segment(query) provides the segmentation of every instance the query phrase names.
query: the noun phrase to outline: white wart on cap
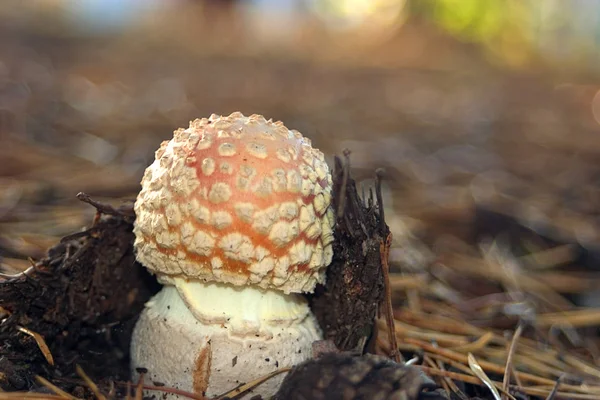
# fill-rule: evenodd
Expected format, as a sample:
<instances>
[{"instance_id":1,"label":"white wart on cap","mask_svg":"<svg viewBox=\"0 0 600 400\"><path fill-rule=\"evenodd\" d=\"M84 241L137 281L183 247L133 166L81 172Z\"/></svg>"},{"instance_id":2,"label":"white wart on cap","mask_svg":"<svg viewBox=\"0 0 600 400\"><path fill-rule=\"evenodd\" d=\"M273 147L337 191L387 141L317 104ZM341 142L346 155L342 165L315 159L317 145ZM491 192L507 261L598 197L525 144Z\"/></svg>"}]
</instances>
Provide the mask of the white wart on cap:
<instances>
[{"instance_id":1,"label":"white wart on cap","mask_svg":"<svg viewBox=\"0 0 600 400\"><path fill-rule=\"evenodd\" d=\"M289 130L280 122L272 122L259 115L245 116L239 112L226 117L214 116L190 122L189 128L176 130L173 140L163 142L156 154L156 160L146 171L142 181L142 189L136 202L135 246L138 260L166 283L175 276L240 285L252 284L262 288L273 288L285 292L312 292L316 284L324 281L325 269L332 259L333 215L330 205L332 180L322 152L312 148L310 140L294 130Z\"/></svg>"}]
</instances>

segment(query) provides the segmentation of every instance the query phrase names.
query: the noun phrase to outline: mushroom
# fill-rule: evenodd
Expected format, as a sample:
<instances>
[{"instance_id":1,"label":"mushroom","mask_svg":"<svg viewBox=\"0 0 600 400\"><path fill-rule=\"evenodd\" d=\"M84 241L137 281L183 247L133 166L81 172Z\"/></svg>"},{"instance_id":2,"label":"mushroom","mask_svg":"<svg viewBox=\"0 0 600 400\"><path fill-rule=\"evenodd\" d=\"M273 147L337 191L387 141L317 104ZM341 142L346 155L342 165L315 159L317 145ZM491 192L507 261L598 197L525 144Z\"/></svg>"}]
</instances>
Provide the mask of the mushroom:
<instances>
[{"instance_id":1,"label":"mushroom","mask_svg":"<svg viewBox=\"0 0 600 400\"><path fill-rule=\"evenodd\" d=\"M215 115L190 122L189 128L175 131L173 139L162 143L152 164L146 169L135 205L136 219L134 229L137 260L153 273L164 286L146 305L134 329L131 347L131 369L136 378L143 367L147 371L146 380L182 390L209 396L218 395L283 367L295 365L311 357L311 343L322 338L319 327L302 293L312 293L316 284L324 282L326 267L331 263L334 216L331 206L332 178L322 152L312 147L311 142L297 131L287 129L282 122L267 121L263 116L234 113L225 117ZM284 377L280 375L260 385L251 395L273 396Z\"/></svg>"}]
</instances>

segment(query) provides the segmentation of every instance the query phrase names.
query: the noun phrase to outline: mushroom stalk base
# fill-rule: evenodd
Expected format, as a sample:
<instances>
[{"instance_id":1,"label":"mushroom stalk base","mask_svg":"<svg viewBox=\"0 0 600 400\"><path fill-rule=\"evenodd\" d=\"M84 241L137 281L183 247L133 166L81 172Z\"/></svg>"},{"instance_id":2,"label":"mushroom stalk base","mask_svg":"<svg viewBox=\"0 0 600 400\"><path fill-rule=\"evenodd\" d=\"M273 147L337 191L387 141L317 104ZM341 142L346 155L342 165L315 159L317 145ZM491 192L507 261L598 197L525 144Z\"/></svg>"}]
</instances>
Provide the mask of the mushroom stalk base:
<instances>
[{"instance_id":1,"label":"mushroom stalk base","mask_svg":"<svg viewBox=\"0 0 600 400\"><path fill-rule=\"evenodd\" d=\"M259 302L264 309L293 310L285 313L278 312L274 315L290 315L288 319L261 325L269 328L253 334L241 334L240 330L233 332L230 326L222 321L207 323L198 319L189 308L206 306L210 296L210 313L218 312L218 305L224 301L219 295L220 290L211 284L202 284L210 287L208 291L211 295L199 303L186 301L180 295L182 289L169 284L148 302L137 323L133 333L131 351L131 366L134 379L139 376L137 368L147 368L146 383L156 383L210 397L222 394L245 382L259 378L280 368L296 365L312 356L312 343L322 338L316 320L301 297L292 297L284 295L271 306L260 301L260 292L250 294L245 303L239 303L235 313L254 315L247 307L255 308ZM285 374L281 374L265 382L242 398L249 398L258 394L266 398L275 394ZM232 313L231 302L223 306L225 316ZM163 398L164 393L153 392L147 394L155 394ZM169 394L166 398L173 399L180 396ZM268 294L267 298L272 301L276 298Z\"/></svg>"}]
</instances>

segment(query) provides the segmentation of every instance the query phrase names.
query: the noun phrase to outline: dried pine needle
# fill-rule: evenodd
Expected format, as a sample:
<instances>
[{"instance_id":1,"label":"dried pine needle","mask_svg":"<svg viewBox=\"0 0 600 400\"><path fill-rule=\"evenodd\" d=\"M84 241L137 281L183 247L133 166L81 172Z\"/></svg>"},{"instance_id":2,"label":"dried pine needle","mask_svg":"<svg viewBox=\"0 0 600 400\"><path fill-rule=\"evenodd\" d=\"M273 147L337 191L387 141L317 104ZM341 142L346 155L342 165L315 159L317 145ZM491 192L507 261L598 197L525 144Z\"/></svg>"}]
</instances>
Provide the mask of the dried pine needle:
<instances>
[{"instance_id":1,"label":"dried pine needle","mask_svg":"<svg viewBox=\"0 0 600 400\"><path fill-rule=\"evenodd\" d=\"M466 355L447 349L438 348L428 343L410 338L404 339L408 343L417 345L429 352L443 355L451 359L467 364L469 362ZM528 373L522 372L517 372L521 379L529 381L534 383L548 385L554 385L554 380L551 380ZM489 372L503 374L504 370L504 367L487 361L480 361L479 363L482 368Z\"/></svg>"},{"instance_id":2,"label":"dried pine needle","mask_svg":"<svg viewBox=\"0 0 600 400\"><path fill-rule=\"evenodd\" d=\"M12 279L19 278L26 275L30 273L34 270L34 269L33 265L21 271L12 274L10 273L0 272L0 278L8 279ZM2 264L0 269L6 269L6 265Z\"/></svg>"},{"instance_id":3,"label":"dried pine needle","mask_svg":"<svg viewBox=\"0 0 600 400\"><path fill-rule=\"evenodd\" d=\"M46 358L47 363L54 367L54 360L50 350L46 343L44 339L41 335L26 328L21 326L17 326L17 330L33 337L45 358Z\"/></svg>"},{"instance_id":4,"label":"dried pine needle","mask_svg":"<svg viewBox=\"0 0 600 400\"><path fill-rule=\"evenodd\" d=\"M136 386L135 393L135 399L133 400L142 400L143 398L143 391L144 373L141 373L139 378L138 383Z\"/></svg>"},{"instance_id":5,"label":"dried pine needle","mask_svg":"<svg viewBox=\"0 0 600 400\"><path fill-rule=\"evenodd\" d=\"M75 397L64 391L44 378L36 374L35 379L39 384L40 384L47 388L53 392L61 398L72 400L80 400L79 398Z\"/></svg>"},{"instance_id":6,"label":"dried pine needle","mask_svg":"<svg viewBox=\"0 0 600 400\"><path fill-rule=\"evenodd\" d=\"M380 248L381 266L383 274L385 294L383 304L379 305L385 317L389 335L390 347L390 358L398 363L404 360L398 348L396 335L394 313L392 302L392 292L389 280L389 253L392 241L392 233L388 232L386 239L380 241ZM377 174L378 179L377 190L377 195L378 203L380 206L381 220L384 221L383 210L381 196L380 175ZM382 234L384 231L382 228Z\"/></svg>"},{"instance_id":7,"label":"dried pine needle","mask_svg":"<svg viewBox=\"0 0 600 400\"><path fill-rule=\"evenodd\" d=\"M391 289L395 291L401 291L410 289L417 290L426 290L428 277L425 275L405 275L397 273L390 273L389 280Z\"/></svg>"},{"instance_id":8,"label":"dried pine needle","mask_svg":"<svg viewBox=\"0 0 600 400\"><path fill-rule=\"evenodd\" d=\"M559 309L568 308L573 305L564 297L559 294L549 286L542 282L532 275L520 269L514 268L504 268L504 264L491 255L486 256L485 267L482 268L482 264L479 258L462 255L449 255L446 259L443 265L455 271L455 272L482 278L493 282L500 283L509 287L516 284L520 291L533 295L550 304ZM510 275L505 272L508 270L512 273Z\"/></svg>"},{"instance_id":9,"label":"dried pine needle","mask_svg":"<svg viewBox=\"0 0 600 400\"><path fill-rule=\"evenodd\" d=\"M477 377L459 373L448 371L444 371L434 368L427 367L422 365L418 367L428 374L434 376L447 377L454 380L461 381L467 383L476 384L480 384L481 380ZM501 383L492 381L491 382L495 385L499 391L504 393L501 389ZM509 393L505 393L508 397L512 400L517 400Z\"/></svg>"},{"instance_id":10,"label":"dried pine needle","mask_svg":"<svg viewBox=\"0 0 600 400\"><path fill-rule=\"evenodd\" d=\"M490 331L481 336L480 338L473 342L468 344L459 346L452 347L449 349L456 351L466 353L471 352L475 352L485 348L494 338L494 333Z\"/></svg>"},{"instance_id":11,"label":"dried pine needle","mask_svg":"<svg viewBox=\"0 0 600 400\"><path fill-rule=\"evenodd\" d=\"M397 292L402 292L405 305L410 292L417 295L422 306L422 312L406 307L394 309L395 324L394 337L399 340L398 349L423 354L424 367L430 375L442 377L442 385L453 392L457 393L448 383L448 368L456 369L459 374L456 378L475 385L486 385L496 399L513 399L507 392L512 391L544 398L600 399L600 386L595 378L600 378L600 368L594 365L594 345L586 342L583 336L570 341L562 340L562 347L548 345L547 330L555 327L575 329L583 327L600 326L600 308L577 309L564 295L584 292L600 284L600 275L581 271L573 275L563 270L555 270L556 266L574 262L571 245L561 246L550 249L534 248L532 254L520 258L512 254L512 250L498 242L477 249L470 245L438 255L438 260L428 272L433 278L420 274L392 276L392 285ZM391 346L386 337L389 333L382 321L378 321L380 334L376 343L383 353ZM518 320L527 320L535 329L537 336L523 336L523 326L517 324ZM577 383L568 383L558 378L567 374L572 375ZM443 292L432 290L434 284L442 287L452 296L443 296ZM493 375L503 375L502 383L494 382L488 378ZM511 326L515 332L507 337L501 333ZM582 347L585 342L587 353L570 351ZM518 309L519 302L528 305L527 309ZM504 289L497 292L498 286Z\"/></svg>"},{"instance_id":12,"label":"dried pine needle","mask_svg":"<svg viewBox=\"0 0 600 400\"><path fill-rule=\"evenodd\" d=\"M76 371L79 376L83 379L86 384L90 389L96 398L96 400L106 400L106 397L102 394L98 388L98 387L87 375L82 368L78 365L76 365Z\"/></svg>"},{"instance_id":13,"label":"dried pine needle","mask_svg":"<svg viewBox=\"0 0 600 400\"><path fill-rule=\"evenodd\" d=\"M503 384L502 388L506 391L508 388L510 382L510 378L513 370L513 357L516 350L518 340L523 330L523 325L519 324L516 330L513 335L508 352L506 360L506 365L503 380ZM505 398L504 394L502 397Z\"/></svg>"},{"instance_id":14,"label":"dried pine needle","mask_svg":"<svg viewBox=\"0 0 600 400\"><path fill-rule=\"evenodd\" d=\"M597 378L600 378L600 369L594 366L588 364L574 356L567 354L562 356L564 361L569 365L576 369L580 370L584 373Z\"/></svg>"},{"instance_id":15,"label":"dried pine needle","mask_svg":"<svg viewBox=\"0 0 600 400\"><path fill-rule=\"evenodd\" d=\"M424 366L417 366L429 375L436 376L449 377L449 378L467 383L476 384L480 384L480 380L476 377L464 374L436 369ZM559 398L563 398L573 400L598 400L598 394L563 392L558 391L556 394ZM519 391L529 395L538 396L546 396L550 393L550 389L544 389L525 387L518 387ZM497 382L493 382L500 392L504 393L501 388L501 383ZM506 393L511 399L515 398L509 393Z\"/></svg>"},{"instance_id":16,"label":"dried pine needle","mask_svg":"<svg viewBox=\"0 0 600 400\"><path fill-rule=\"evenodd\" d=\"M468 363L473 373L489 388L493 395L496 400L502 400L499 392L492 381L481 367L475 358L472 353L468 353L467 360L468 358Z\"/></svg>"},{"instance_id":17,"label":"dried pine needle","mask_svg":"<svg viewBox=\"0 0 600 400\"><path fill-rule=\"evenodd\" d=\"M157 392L173 394L178 396L181 398L187 398L195 400L207 400L206 397L198 394L192 393L182 390L165 386L158 386L142 384L141 388L150 391L157 391ZM114 384L127 388L127 400L131 400L131 391L132 381L123 382L125 381L118 381ZM140 388L139 381L135 389L139 391Z\"/></svg>"},{"instance_id":18,"label":"dried pine needle","mask_svg":"<svg viewBox=\"0 0 600 400\"><path fill-rule=\"evenodd\" d=\"M551 248L545 249L519 257L520 262L533 269L551 269L556 267L556 266L570 262L575 258L576 250L575 246L569 244L565 245L562 245Z\"/></svg>"},{"instance_id":19,"label":"dried pine needle","mask_svg":"<svg viewBox=\"0 0 600 400\"><path fill-rule=\"evenodd\" d=\"M538 327L549 327L566 326L578 328L593 326L600 326L600 308L590 308L588 309L584 309L551 313L539 314L536 318L536 323Z\"/></svg>"},{"instance_id":20,"label":"dried pine needle","mask_svg":"<svg viewBox=\"0 0 600 400\"><path fill-rule=\"evenodd\" d=\"M577 400L598 400L599 397L598 394L583 394L579 393L565 392L557 391L554 396L562 399ZM523 388L522 391L528 395L537 396L544 396L549 395L549 390L529 388Z\"/></svg>"},{"instance_id":21,"label":"dried pine needle","mask_svg":"<svg viewBox=\"0 0 600 400\"><path fill-rule=\"evenodd\" d=\"M0 400L11 400L15 399L24 400L62 400L66 398L62 396L46 394L29 392L2 392L0 395Z\"/></svg>"},{"instance_id":22,"label":"dried pine needle","mask_svg":"<svg viewBox=\"0 0 600 400\"><path fill-rule=\"evenodd\" d=\"M427 352L424 354L434 359L458 370L468 374L472 374L472 372L470 368L465 364L459 362L440 355Z\"/></svg>"},{"instance_id":23,"label":"dried pine needle","mask_svg":"<svg viewBox=\"0 0 600 400\"><path fill-rule=\"evenodd\" d=\"M468 400L465 394L461 391L453 380L447 377L443 377L443 383L451 390L445 389L449 392L451 391L456 394L459 398L464 400ZM443 363L439 360L435 360L425 354L423 359L435 367L436 365L438 369L444 371L446 370Z\"/></svg>"},{"instance_id":24,"label":"dried pine needle","mask_svg":"<svg viewBox=\"0 0 600 400\"><path fill-rule=\"evenodd\" d=\"M241 385L226 393L216 397L215 400L227 398L233 398L255 387L277 375L290 371L292 367L285 367L272 372L264 376L247 383Z\"/></svg>"},{"instance_id":25,"label":"dried pine needle","mask_svg":"<svg viewBox=\"0 0 600 400\"><path fill-rule=\"evenodd\" d=\"M127 392L126 396L126 400L131 400L131 382L127 382L126 387Z\"/></svg>"},{"instance_id":26,"label":"dried pine needle","mask_svg":"<svg viewBox=\"0 0 600 400\"><path fill-rule=\"evenodd\" d=\"M446 377L441 378L441 385L444 390L448 393L449 393L454 390L450 387L449 383L453 381L450 379ZM434 360L429 357L425 356L423 358L423 362L428 365L432 368L441 370L440 365L436 364Z\"/></svg>"},{"instance_id":27,"label":"dried pine needle","mask_svg":"<svg viewBox=\"0 0 600 400\"><path fill-rule=\"evenodd\" d=\"M447 344L451 346L466 346L472 343L467 336L449 334L416 328L408 324L395 320L395 328L397 339L401 339L403 337L412 337L436 342L439 344ZM387 329L387 326L384 321L378 319L378 325L380 329Z\"/></svg>"},{"instance_id":28,"label":"dried pine needle","mask_svg":"<svg viewBox=\"0 0 600 400\"><path fill-rule=\"evenodd\" d=\"M562 382L564 375L557 379L556 383L552 390L548 395L546 399L547 400L552 400L555 398L556 394L558 391L559 387Z\"/></svg>"},{"instance_id":29,"label":"dried pine needle","mask_svg":"<svg viewBox=\"0 0 600 400\"><path fill-rule=\"evenodd\" d=\"M158 391L158 392L174 394L182 398L187 398L195 400L206 400L208 399L204 396L192 393L182 390L163 386L143 385L142 388L146 390L153 391ZM131 382L126 382L128 383L124 383L128 388L128 393L130 393L131 386ZM137 385L136 388L137 391Z\"/></svg>"},{"instance_id":30,"label":"dried pine needle","mask_svg":"<svg viewBox=\"0 0 600 400\"><path fill-rule=\"evenodd\" d=\"M563 353L554 348L546 348L538 341L531 338L521 338L510 340L492 331L473 327L484 332L479 338L485 337L486 345L478 349L480 366L488 373L506 374L506 361L501 365L484 360L508 360L509 343L514 343L514 355L509 370L517 385L507 385L528 394L546 397L555 385L557 379L565 370L578 371L590 376L598 376L597 368L573 355ZM404 309L395 311L400 318L395 321L396 331L403 334L397 336L401 341L398 346L402 351L423 352L429 357L454 367L468 374L472 373L464 363L469 361L453 348L443 347L452 346L452 342L472 340L470 335L449 335L441 332L447 331L464 333L466 324L457 316L456 320L446 316L423 314ZM557 396L579 399L598 398L600 387L587 384L583 385L567 385L563 383ZM379 321L381 329L377 342L379 347L387 350L390 344L384 339L386 325ZM431 346L430 340L435 342L438 346ZM436 321L442 321L441 325L436 325ZM526 386L523 382L531 384Z\"/></svg>"},{"instance_id":31,"label":"dried pine needle","mask_svg":"<svg viewBox=\"0 0 600 400\"><path fill-rule=\"evenodd\" d=\"M465 335L480 336L486 333L485 329L479 328L465 321L460 321L450 317L438 314L432 314L423 312L419 313L406 309L396 310L395 315L396 319L422 329L430 329L434 331L452 334ZM437 311L441 307L437 304Z\"/></svg>"}]
</instances>

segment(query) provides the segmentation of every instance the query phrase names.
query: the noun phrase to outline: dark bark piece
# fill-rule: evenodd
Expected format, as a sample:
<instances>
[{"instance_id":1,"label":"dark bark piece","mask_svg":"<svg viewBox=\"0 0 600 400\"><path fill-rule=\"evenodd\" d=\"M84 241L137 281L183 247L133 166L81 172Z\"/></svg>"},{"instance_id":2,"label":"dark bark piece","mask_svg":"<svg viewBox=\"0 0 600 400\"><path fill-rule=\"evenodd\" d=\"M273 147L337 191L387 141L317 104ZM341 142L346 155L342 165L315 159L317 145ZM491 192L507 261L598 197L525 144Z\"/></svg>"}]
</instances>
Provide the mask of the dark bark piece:
<instances>
[{"instance_id":1,"label":"dark bark piece","mask_svg":"<svg viewBox=\"0 0 600 400\"><path fill-rule=\"evenodd\" d=\"M129 376L128 357L130 336L136 319L144 304L157 289L156 281L135 260L132 243L133 239L131 219L119 215L102 218L94 227L81 236L75 235L50 249L46 258L37 263L36 268L25 276L0 282L0 305L11 314L0 326L0 377L0 387L4 390L36 390L40 388L34 380L34 375L38 374L53 382L66 391L75 390L77 378L74 365L79 364L92 379L100 384L110 379L128 380ZM55 360L53 367L48 364L34 339L17 331L17 326L22 326L41 335L45 340Z\"/></svg>"},{"instance_id":2,"label":"dark bark piece","mask_svg":"<svg viewBox=\"0 0 600 400\"><path fill-rule=\"evenodd\" d=\"M329 353L318 359L308 361L293 368L283 382L274 400L291 400L310 399L319 400L402 399L409 400L418 399L424 389L433 390L438 386L418 368L396 363L384 357L373 355L355 356L348 353Z\"/></svg>"},{"instance_id":3,"label":"dark bark piece","mask_svg":"<svg viewBox=\"0 0 600 400\"><path fill-rule=\"evenodd\" d=\"M333 197L334 209L338 217L335 230L334 255L332 263L328 268L326 286L318 288L311 300L311 306L324 332L324 338L332 340L340 350L354 350L372 335L376 316L385 293L380 251L381 243L388 235L389 229L383 220L373 195L368 199L361 199L358 194L355 181L350 177L348 162L344 165L340 158L336 156L333 174Z\"/></svg>"}]
</instances>

